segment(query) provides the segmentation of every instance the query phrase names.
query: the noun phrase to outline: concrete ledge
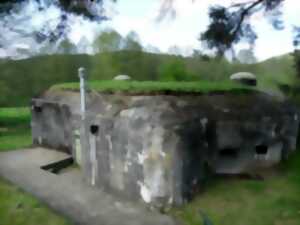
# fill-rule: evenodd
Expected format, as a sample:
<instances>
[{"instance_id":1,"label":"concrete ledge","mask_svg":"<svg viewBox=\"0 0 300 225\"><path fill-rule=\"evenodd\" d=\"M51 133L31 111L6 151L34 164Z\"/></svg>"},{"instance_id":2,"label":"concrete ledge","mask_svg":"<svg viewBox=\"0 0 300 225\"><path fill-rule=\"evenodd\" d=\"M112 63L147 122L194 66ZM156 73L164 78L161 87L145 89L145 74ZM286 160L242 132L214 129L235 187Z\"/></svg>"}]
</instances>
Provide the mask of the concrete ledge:
<instances>
[{"instance_id":1,"label":"concrete ledge","mask_svg":"<svg viewBox=\"0 0 300 225\"><path fill-rule=\"evenodd\" d=\"M51 163L68 157L68 155L63 153L40 148L30 149L7 152L0 153L0 176L19 186L26 191L30 193L44 202L56 211L69 218L74 224L95 225L171 225L176 223L172 218L155 212L150 212L142 205L129 203L107 194L97 188L90 187L83 181L83 177L79 169L74 168L57 175L44 171L39 168L43 165Z\"/></svg>"}]
</instances>

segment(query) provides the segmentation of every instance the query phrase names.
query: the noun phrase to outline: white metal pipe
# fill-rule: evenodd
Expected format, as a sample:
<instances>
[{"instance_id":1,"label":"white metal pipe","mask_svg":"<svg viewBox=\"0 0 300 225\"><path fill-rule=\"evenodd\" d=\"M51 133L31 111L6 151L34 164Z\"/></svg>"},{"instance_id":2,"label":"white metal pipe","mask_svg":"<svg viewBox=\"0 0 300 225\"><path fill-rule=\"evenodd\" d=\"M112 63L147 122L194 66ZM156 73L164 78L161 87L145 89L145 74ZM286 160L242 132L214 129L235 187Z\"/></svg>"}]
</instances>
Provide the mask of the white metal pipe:
<instances>
[{"instance_id":1,"label":"white metal pipe","mask_svg":"<svg viewBox=\"0 0 300 225\"><path fill-rule=\"evenodd\" d=\"M80 93L81 103L80 101L81 107L81 114L83 121L85 118L86 106L85 89L85 68L81 67L78 70L78 74L80 81Z\"/></svg>"},{"instance_id":2,"label":"white metal pipe","mask_svg":"<svg viewBox=\"0 0 300 225\"><path fill-rule=\"evenodd\" d=\"M91 185L94 186L95 186L96 182L97 167L98 167L97 163L96 152L96 137L95 135L91 135L90 138L90 146L91 150L90 152L91 168Z\"/></svg>"}]
</instances>

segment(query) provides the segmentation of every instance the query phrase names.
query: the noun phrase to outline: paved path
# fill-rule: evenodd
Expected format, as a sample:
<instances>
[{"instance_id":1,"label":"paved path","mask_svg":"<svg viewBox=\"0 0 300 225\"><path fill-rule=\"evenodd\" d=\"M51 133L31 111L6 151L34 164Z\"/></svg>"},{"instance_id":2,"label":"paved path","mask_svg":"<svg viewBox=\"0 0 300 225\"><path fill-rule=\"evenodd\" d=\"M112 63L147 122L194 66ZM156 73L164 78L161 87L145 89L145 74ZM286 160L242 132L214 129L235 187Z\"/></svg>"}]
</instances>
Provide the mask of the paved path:
<instances>
[{"instance_id":1,"label":"paved path","mask_svg":"<svg viewBox=\"0 0 300 225\"><path fill-rule=\"evenodd\" d=\"M14 183L33 195L40 199L52 208L71 219L75 224L92 225L174 225L175 223L170 217L146 210L144 206L123 201L116 198L86 184L84 181L79 169L71 169L59 175L56 175L40 169L40 166L44 165L66 158L68 155L51 150L40 148L34 149L22 150L0 153L0 176L1 176Z\"/></svg>"}]
</instances>

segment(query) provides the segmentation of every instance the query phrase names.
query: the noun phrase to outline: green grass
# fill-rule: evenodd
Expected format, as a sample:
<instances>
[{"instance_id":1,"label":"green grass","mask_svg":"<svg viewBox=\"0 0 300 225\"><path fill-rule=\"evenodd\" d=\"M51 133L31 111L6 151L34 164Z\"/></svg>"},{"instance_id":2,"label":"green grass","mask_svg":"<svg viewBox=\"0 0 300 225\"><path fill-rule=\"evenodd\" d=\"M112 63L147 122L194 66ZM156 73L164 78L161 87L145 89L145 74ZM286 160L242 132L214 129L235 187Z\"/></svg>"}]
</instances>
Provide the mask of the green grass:
<instances>
[{"instance_id":1,"label":"green grass","mask_svg":"<svg viewBox=\"0 0 300 225\"><path fill-rule=\"evenodd\" d=\"M68 221L58 216L51 210L47 207L34 198L24 192L15 186L1 179L0 180L0 225L36 225L40 224L47 225L66 225L70 224Z\"/></svg>"},{"instance_id":2,"label":"green grass","mask_svg":"<svg viewBox=\"0 0 300 225\"><path fill-rule=\"evenodd\" d=\"M68 221L58 216L51 210L34 198L24 192L15 186L7 182L0 178L0 225L33 225L37 224L50 225L66 225L70 224ZM31 145L30 118L30 113L28 108L0 108L0 151L5 151L28 147Z\"/></svg>"},{"instance_id":3,"label":"green grass","mask_svg":"<svg viewBox=\"0 0 300 225\"><path fill-rule=\"evenodd\" d=\"M249 88L230 81L226 82L211 82L207 81L195 82L170 82L148 81L92 81L88 83L88 87L93 90L103 92L123 92L135 94L136 93L150 93L171 92L180 93L178 92L187 93L206 93L224 91L241 92L245 92L249 90ZM79 83L66 83L62 84L59 84L52 87L51 90L79 90Z\"/></svg>"},{"instance_id":4,"label":"green grass","mask_svg":"<svg viewBox=\"0 0 300 225\"><path fill-rule=\"evenodd\" d=\"M30 123L30 113L28 108L0 108L0 151L12 150L20 148L29 147L32 142L31 138Z\"/></svg>"},{"instance_id":5,"label":"green grass","mask_svg":"<svg viewBox=\"0 0 300 225\"><path fill-rule=\"evenodd\" d=\"M298 153L294 157L280 166L280 170L276 174L271 176L264 181L244 180L232 180L218 179L214 181L206 188L207 190L192 202L182 207L172 211L173 214L187 225L203 225L199 211L206 213L214 225L300 225L300 154Z\"/></svg>"}]
</instances>

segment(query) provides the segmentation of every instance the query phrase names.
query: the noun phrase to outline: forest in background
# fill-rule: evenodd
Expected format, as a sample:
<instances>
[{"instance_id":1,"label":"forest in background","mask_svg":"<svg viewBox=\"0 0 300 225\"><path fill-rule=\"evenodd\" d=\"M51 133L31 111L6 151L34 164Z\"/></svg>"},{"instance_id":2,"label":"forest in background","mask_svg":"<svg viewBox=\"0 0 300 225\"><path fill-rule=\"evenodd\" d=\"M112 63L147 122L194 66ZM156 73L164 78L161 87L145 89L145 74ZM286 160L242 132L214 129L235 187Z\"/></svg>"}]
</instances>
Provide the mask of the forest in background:
<instances>
[{"instance_id":1,"label":"forest in background","mask_svg":"<svg viewBox=\"0 0 300 225\"><path fill-rule=\"evenodd\" d=\"M28 106L31 98L42 93L54 84L78 81L77 71L79 67L86 67L89 80L110 80L119 74L125 74L131 76L133 80L142 81L148 80L155 81L212 81L221 83L229 78L231 74L243 71L252 72L257 76L260 86L275 91L278 89L278 84L291 85L295 84L296 76L293 57L291 54L269 59L263 62L252 64L243 64L239 62L230 62L223 58L211 58L204 55L195 55L191 57L184 57L175 55L147 53L142 51L123 50L121 51L105 52L94 55L70 54L44 55L21 60L12 60L4 59L0 60L0 106L4 107L17 106Z\"/></svg>"}]
</instances>

